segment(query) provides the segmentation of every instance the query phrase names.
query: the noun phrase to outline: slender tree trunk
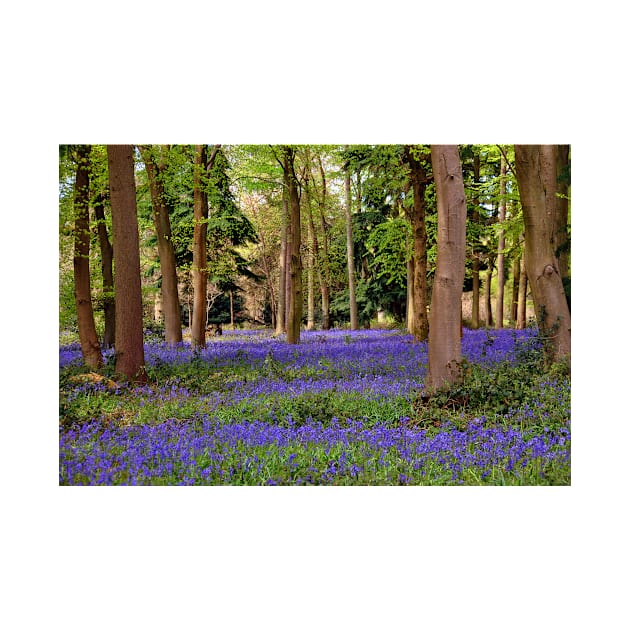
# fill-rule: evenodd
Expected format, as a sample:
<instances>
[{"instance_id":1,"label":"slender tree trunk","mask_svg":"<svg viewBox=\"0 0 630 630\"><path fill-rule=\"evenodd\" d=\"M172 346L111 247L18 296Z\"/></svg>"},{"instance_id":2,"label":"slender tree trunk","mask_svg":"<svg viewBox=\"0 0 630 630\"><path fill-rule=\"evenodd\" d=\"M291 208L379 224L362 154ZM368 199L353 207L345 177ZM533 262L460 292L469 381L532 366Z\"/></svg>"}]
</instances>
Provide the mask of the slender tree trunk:
<instances>
[{"instance_id":1,"label":"slender tree trunk","mask_svg":"<svg viewBox=\"0 0 630 630\"><path fill-rule=\"evenodd\" d=\"M518 307L516 321L516 329L524 329L526 326L526 309L527 287L527 275L525 265L525 254L521 255L518 293Z\"/></svg>"},{"instance_id":2,"label":"slender tree trunk","mask_svg":"<svg viewBox=\"0 0 630 630\"><path fill-rule=\"evenodd\" d=\"M498 236L497 273L496 317L496 329L503 329L504 311L505 264L504 249L505 251L505 234L502 228ZM506 212L506 187L507 165L505 158L502 155L500 170L500 193L499 215L498 220L501 225L505 222Z\"/></svg>"},{"instance_id":3,"label":"slender tree trunk","mask_svg":"<svg viewBox=\"0 0 630 630\"><path fill-rule=\"evenodd\" d=\"M81 349L84 363L90 368L97 369L103 365L102 354L95 326L91 294L89 257L90 249L89 204L89 174L91 145L79 145L76 152L77 156L77 168L74 192L75 227L74 236L74 280L77 317Z\"/></svg>"},{"instance_id":4,"label":"slender tree trunk","mask_svg":"<svg viewBox=\"0 0 630 630\"><path fill-rule=\"evenodd\" d=\"M146 169L149 181L152 202L154 223L158 244L158 251L162 280L162 308L165 326L165 340L167 344L173 345L182 342L181 310L178 292L178 283L175 252L172 238L169 214L169 208L164 183L167 147L161 147L161 161L157 162L154 152L157 148L144 145L139 147Z\"/></svg>"},{"instance_id":5,"label":"slender tree trunk","mask_svg":"<svg viewBox=\"0 0 630 630\"><path fill-rule=\"evenodd\" d=\"M557 190L554 235L554 242L555 252L558 259L558 265L570 311L570 284L569 261L570 252L568 230L569 195L570 187L570 169L569 165L570 145L558 145L556 170L557 180Z\"/></svg>"},{"instance_id":6,"label":"slender tree trunk","mask_svg":"<svg viewBox=\"0 0 630 630\"><path fill-rule=\"evenodd\" d=\"M411 220L413 240L413 288L412 292L413 306L413 318L412 333L416 341L423 341L427 339L429 330L429 323L427 313L427 284L426 280L427 272L427 236L425 222L425 190L429 180L421 162L414 154L413 148L406 146L405 151L405 158L410 168L410 176L413 193L413 209L411 213Z\"/></svg>"},{"instance_id":7,"label":"slender tree trunk","mask_svg":"<svg viewBox=\"0 0 630 630\"><path fill-rule=\"evenodd\" d=\"M307 323L306 330L313 330L315 326L315 233L310 204L311 200L308 194L308 186L304 186L304 193L306 196L306 203L308 218L308 233L307 256Z\"/></svg>"},{"instance_id":8,"label":"slender tree trunk","mask_svg":"<svg viewBox=\"0 0 630 630\"><path fill-rule=\"evenodd\" d=\"M539 329L545 340L545 351L547 359L551 362L570 357L571 327L571 320L554 247L554 235L556 204L556 145L515 145L515 159L517 180L520 192L525 228L526 267L536 312Z\"/></svg>"},{"instance_id":9,"label":"slender tree trunk","mask_svg":"<svg viewBox=\"0 0 630 630\"><path fill-rule=\"evenodd\" d=\"M206 189L207 145L196 145L195 150L193 184L193 212L194 216L193 239L193 261L191 270L193 287L193 310L191 331L193 348L206 348L206 305L207 283L207 233L208 205Z\"/></svg>"},{"instance_id":10,"label":"slender tree trunk","mask_svg":"<svg viewBox=\"0 0 630 630\"><path fill-rule=\"evenodd\" d=\"M517 319L518 309L518 289L520 278L520 257L517 257L513 263L512 270L512 275L513 279L511 300L510 317L511 324L514 325Z\"/></svg>"},{"instance_id":11,"label":"slender tree trunk","mask_svg":"<svg viewBox=\"0 0 630 630\"><path fill-rule=\"evenodd\" d=\"M412 255L407 262L407 301L406 324L407 332L412 335L415 327L415 318L413 294L414 268L414 260ZM408 247L412 247L411 243Z\"/></svg>"},{"instance_id":12,"label":"slender tree trunk","mask_svg":"<svg viewBox=\"0 0 630 630\"><path fill-rule=\"evenodd\" d=\"M229 290L230 310L230 317L231 329L234 330L235 328L234 304L233 294L233 290Z\"/></svg>"},{"instance_id":13,"label":"slender tree trunk","mask_svg":"<svg viewBox=\"0 0 630 630\"><path fill-rule=\"evenodd\" d=\"M285 182L287 187L289 200L289 221L290 241L288 245L290 284L287 297L289 302L287 325L287 342L291 344L299 344L303 305L301 248L301 221L300 202L297 179L294 168L295 153L293 148L286 146L284 148Z\"/></svg>"},{"instance_id":14,"label":"slender tree trunk","mask_svg":"<svg viewBox=\"0 0 630 630\"><path fill-rule=\"evenodd\" d=\"M492 278L494 267L494 256L490 255L488 258L488 268L486 273L485 292L486 327L493 327L493 318L492 305L491 292Z\"/></svg>"},{"instance_id":15,"label":"slender tree trunk","mask_svg":"<svg viewBox=\"0 0 630 630\"><path fill-rule=\"evenodd\" d=\"M438 219L437 254L437 264L431 302L429 334L429 357L426 389L428 393L457 382L461 379L461 302L465 265L466 223L466 204L461 165L457 145L431 145L431 154L437 197Z\"/></svg>"},{"instance_id":16,"label":"slender tree trunk","mask_svg":"<svg viewBox=\"0 0 630 630\"><path fill-rule=\"evenodd\" d=\"M348 165L345 172L345 205L346 227L347 257L348 280L350 307L350 326L351 330L356 330L359 328L358 321L358 313L356 296L354 254L352 227L351 196L351 188L350 171Z\"/></svg>"},{"instance_id":17,"label":"slender tree trunk","mask_svg":"<svg viewBox=\"0 0 630 630\"><path fill-rule=\"evenodd\" d=\"M113 264L113 248L109 239L106 227L104 209L106 198L106 194L100 193L95 200L94 206L99 242L101 253L101 268L103 283L103 300L104 324L103 347L110 348L114 346L115 340L115 310L114 287Z\"/></svg>"},{"instance_id":18,"label":"slender tree trunk","mask_svg":"<svg viewBox=\"0 0 630 630\"><path fill-rule=\"evenodd\" d=\"M480 323L480 309L479 311L480 299L479 252L476 246L477 244L473 242L472 261L472 316L471 327L478 330ZM472 220L475 225L479 224L479 198L477 188L475 188L475 196L473 200L473 207ZM473 165L474 171L474 182L477 186L480 182L480 156L475 152Z\"/></svg>"},{"instance_id":19,"label":"slender tree trunk","mask_svg":"<svg viewBox=\"0 0 630 630\"><path fill-rule=\"evenodd\" d=\"M322 181L322 194L319 208L322 236L322 243L323 255L321 281L322 311L322 330L330 330L330 281L328 228L325 214L326 210L327 190L327 185L324 167L320 156L318 156L319 168Z\"/></svg>"},{"instance_id":20,"label":"slender tree trunk","mask_svg":"<svg viewBox=\"0 0 630 630\"><path fill-rule=\"evenodd\" d=\"M112 217L113 245L115 265L115 292L116 326L115 334L116 344L116 362L115 371L133 382L146 383L147 377L145 367L143 337L142 302L139 250L139 242L133 150L131 145L107 145Z\"/></svg>"},{"instance_id":21,"label":"slender tree trunk","mask_svg":"<svg viewBox=\"0 0 630 630\"><path fill-rule=\"evenodd\" d=\"M276 334L281 334L286 332L287 278L287 271L286 267L287 253L288 223L288 191L285 185L283 189L282 200L282 210L281 241L279 259L279 275L278 304L276 320Z\"/></svg>"}]
</instances>

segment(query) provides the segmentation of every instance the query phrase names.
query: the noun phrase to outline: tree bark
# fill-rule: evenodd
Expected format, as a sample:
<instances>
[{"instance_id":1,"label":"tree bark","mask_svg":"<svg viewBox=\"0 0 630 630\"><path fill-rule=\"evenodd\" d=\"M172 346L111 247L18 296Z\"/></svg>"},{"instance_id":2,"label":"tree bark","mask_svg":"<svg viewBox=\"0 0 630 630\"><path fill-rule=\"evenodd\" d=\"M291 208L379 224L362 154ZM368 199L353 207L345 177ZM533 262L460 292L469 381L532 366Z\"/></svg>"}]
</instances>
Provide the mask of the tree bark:
<instances>
[{"instance_id":1,"label":"tree bark","mask_svg":"<svg viewBox=\"0 0 630 630\"><path fill-rule=\"evenodd\" d=\"M485 293L486 327L493 327L494 322L492 309L491 288L494 265L495 260L493 255L488 255L488 267L486 272Z\"/></svg>"},{"instance_id":2,"label":"tree bark","mask_svg":"<svg viewBox=\"0 0 630 630\"><path fill-rule=\"evenodd\" d=\"M524 329L526 326L526 309L527 287L527 275L525 265L525 254L521 255L518 293L518 305L516 321L516 329Z\"/></svg>"},{"instance_id":3,"label":"tree bark","mask_svg":"<svg viewBox=\"0 0 630 630\"><path fill-rule=\"evenodd\" d=\"M206 347L206 305L207 283L207 233L208 205L206 189L207 145L196 145L195 150L193 178L193 259L191 270L193 289L193 312L191 330L193 348L202 349Z\"/></svg>"},{"instance_id":4,"label":"tree bark","mask_svg":"<svg viewBox=\"0 0 630 630\"><path fill-rule=\"evenodd\" d=\"M115 265L115 297L116 321L115 340L116 359L115 372L131 381L142 383L147 381L144 356L141 282L140 273L139 242L133 150L131 145L107 145L112 216L113 245Z\"/></svg>"},{"instance_id":5,"label":"tree bark","mask_svg":"<svg viewBox=\"0 0 630 630\"><path fill-rule=\"evenodd\" d=\"M411 333L416 341L423 341L427 339L429 331L429 324L427 312L427 237L425 221L425 190L429 181L421 160L415 155L412 147L405 146L405 160L410 166L410 176L413 193L413 208L411 214L411 221L413 240L413 261L412 270L413 274L412 293L413 304Z\"/></svg>"},{"instance_id":6,"label":"tree bark","mask_svg":"<svg viewBox=\"0 0 630 630\"><path fill-rule=\"evenodd\" d=\"M293 148L286 145L283 149L284 155L284 166L285 182L288 190L289 212L289 225L290 241L288 245L290 285L287 294L288 301L287 342L291 344L299 344L303 304L302 277L302 265L300 249L301 245L301 213L297 179L294 168L295 152Z\"/></svg>"},{"instance_id":7,"label":"tree bark","mask_svg":"<svg viewBox=\"0 0 630 630\"><path fill-rule=\"evenodd\" d=\"M345 173L345 206L346 228L347 258L348 279L350 310L350 326L351 330L358 330L358 313L356 295L355 276L354 251L352 229L351 194L351 188L350 171L349 166L346 166Z\"/></svg>"},{"instance_id":8,"label":"tree bark","mask_svg":"<svg viewBox=\"0 0 630 630\"><path fill-rule=\"evenodd\" d=\"M164 181L166 166L166 155L167 147L161 147L161 158L159 163L154 153L157 148L143 145L139 147L146 169L149 181L153 210L153 218L158 244L158 251L162 280L161 290L162 294L162 311L164 316L165 332L165 340L167 344L173 345L182 342L181 310L178 292L178 283L175 253L172 238L169 214L169 206L165 189Z\"/></svg>"},{"instance_id":9,"label":"tree bark","mask_svg":"<svg viewBox=\"0 0 630 630\"><path fill-rule=\"evenodd\" d=\"M101 350L95 326L91 294L89 257L90 249L89 207L90 161L91 145L79 145L76 150L77 160L77 168L74 191L75 228L74 235L74 257L73 261L74 275L75 299L80 342L82 354L85 365L93 369L102 368L103 362Z\"/></svg>"},{"instance_id":10,"label":"tree bark","mask_svg":"<svg viewBox=\"0 0 630 630\"><path fill-rule=\"evenodd\" d=\"M472 315L471 328L478 329L480 325L480 288L479 263L480 255L479 251L475 248L476 242L472 246ZM473 200L473 207L472 220L475 225L479 224L479 195L475 187L475 196ZM476 185L480 183L480 157L476 152L473 159L474 179Z\"/></svg>"},{"instance_id":11,"label":"tree bark","mask_svg":"<svg viewBox=\"0 0 630 630\"><path fill-rule=\"evenodd\" d=\"M510 319L512 326L516 323L518 312L518 289L520 278L520 257L517 257L514 261L512 267L512 274L513 280L510 313Z\"/></svg>"},{"instance_id":12,"label":"tree bark","mask_svg":"<svg viewBox=\"0 0 630 630\"><path fill-rule=\"evenodd\" d=\"M504 254L505 246L505 234L502 228L498 235L497 274L496 316L496 329L503 329L504 309L505 266L505 258ZM499 224L505 223L506 214L506 187L507 165L505 157L501 156L500 175L500 180L499 184L500 190L499 216L498 217Z\"/></svg>"},{"instance_id":13,"label":"tree bark","mask_svg":"<svg viewBox=\"0 0 630 630\"><path fill-rule=\"evenodd\" d=\"M322 242L323 256L321 278L322 316L322 330L330 330L330 280L328 227L325 216L327 195L327 185L324 167L320 156L318 156L318 160L322 184L322 193L321 200L319 204L319 210L322 235Z\"/></svg>"},{"instance_id":14,"label":"tree bark","mask_svg":"<svg viewBox=\"0 0 630 630\"><path fill-rule=\"evenodd\" d=\"M287 278L287 271L286 267L287 255L288 221L288 191L285 185L282 195L282 209L281 240L279 258L279 274L278 297L278 304L276 318L276 334L281 334L286 332Z\"/></svg>"},{"instance_id":15,"label":"tree bark","mask_svg":"<svg viewBox=\"0 0 630 630\"><path fill-rule=\"evenodd\" d=\"M431 145L431 156L437 195L438 221L437 252L437 263L430 310L428 375L426 381L426 389L428 393L457 382L461 379L461 300L465 268L466 204L461 165L457 145Z\"/></svg>"},{"instance_id":16,"label":"tree bark","mask_svg":"<svg viewBox=\"0 0 630 630\"><path fill-rule=\"evenodd\" d=\"M565 295L570 286L570 276L569 269L570 251L568 231L569 196L570 192L570 145L559 145L557 153L556 173L557 179L557 190L555 220L554 237L555 252L558 259L558 266L565 290ZM567 298L570 311L570 289Z\"/></svg>"},{"instance_id":17,"label":"tree bark","mask_svg":"<svg viewBox=\"0 0 630 630\"><path fill-rule=\"evenodd\" d=\"M515 159L517 180L520 192L525 228L526 269L534 302L539 329L545 341L545 353L548 360L553 362L570 357L571 320L554 247L554 238L556 203L556 145L515 145Z\"/></svg>"},{"instance_id":18,"label":"tree bark","mask_svg":"<svg viewBox=\"0 0 630 630\"><path fill-rule=\"evenodd\" d=\"M97 197L94 203L95 217L97 221L97 227L99 242L101 253L101 266L103 290L104 332L102 344L106 348L110 348L114 346L115 342L115 310L114 287L113 264L113 249L108 236L104 211L106 196L104 193L100 193Z\"/></svg>"}]
</instances>

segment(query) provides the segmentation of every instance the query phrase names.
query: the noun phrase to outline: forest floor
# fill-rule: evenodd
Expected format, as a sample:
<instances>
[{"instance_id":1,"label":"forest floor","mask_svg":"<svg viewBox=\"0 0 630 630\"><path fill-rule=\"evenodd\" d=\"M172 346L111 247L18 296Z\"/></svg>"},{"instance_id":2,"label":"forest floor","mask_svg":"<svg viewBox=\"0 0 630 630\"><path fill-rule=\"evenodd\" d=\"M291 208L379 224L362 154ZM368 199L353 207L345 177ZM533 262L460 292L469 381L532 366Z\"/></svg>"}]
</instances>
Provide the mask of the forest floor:
<instances>
[{"instance_id":1,"label":"forest floor","mask_svg":"<svg viewBox=\"0 0 630 630\"><path fill-rule=\"evenodd\" d=\"M151 334L145 338L145 354L149 383L142 386L121 385L113 375L113 356L106 351L107 365L99 375L82 366L78 343L60 345L60 401L59 484L68 485L570 485L570 376L559 368L545 369L536 330L465 330L462 342L465 379L457 388L425 401L422 395L427 366L427 343L415 343L410 336L398 330L304 331L297 346L265 330L225 330L222 336L209 338L206 350L196 351L186 342L171 348Z\"/></svg>"}]
</instances>

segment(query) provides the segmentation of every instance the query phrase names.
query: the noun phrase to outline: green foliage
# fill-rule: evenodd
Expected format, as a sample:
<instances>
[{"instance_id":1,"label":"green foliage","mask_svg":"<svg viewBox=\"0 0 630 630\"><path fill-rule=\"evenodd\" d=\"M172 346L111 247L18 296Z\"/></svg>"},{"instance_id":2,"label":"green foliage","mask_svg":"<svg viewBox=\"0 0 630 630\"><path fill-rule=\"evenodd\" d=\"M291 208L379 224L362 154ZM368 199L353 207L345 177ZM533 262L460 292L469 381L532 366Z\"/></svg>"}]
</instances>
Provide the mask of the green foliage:
<instances>
[{"instance_id":1,"label":"green foliage","mask_svg":"<svg viewBox=\"0 0 630 630\"><path fill-rule=\"evenodd\" d=\"M516 361L505 361L492 368L462 361L463 380L459 383L438 391L429 396L423 393L419 394L414 404L415 414L413 422L422 427L441 427L446 421L461 426L476 418L483 417L490 423L506 423L516 410L528 409L530 405L541 407L540 398L549 380L565 382L568 386L568 372L558 365L549 367L545 362L543 350L538 343L519 349ZM544 418L535 414L520 414L520 423L538 428L560 425L566 421L564 405L545 405L546 414ZM487 343L492 345L493 341L489 335Z\"/></svg>"}]
</instances>

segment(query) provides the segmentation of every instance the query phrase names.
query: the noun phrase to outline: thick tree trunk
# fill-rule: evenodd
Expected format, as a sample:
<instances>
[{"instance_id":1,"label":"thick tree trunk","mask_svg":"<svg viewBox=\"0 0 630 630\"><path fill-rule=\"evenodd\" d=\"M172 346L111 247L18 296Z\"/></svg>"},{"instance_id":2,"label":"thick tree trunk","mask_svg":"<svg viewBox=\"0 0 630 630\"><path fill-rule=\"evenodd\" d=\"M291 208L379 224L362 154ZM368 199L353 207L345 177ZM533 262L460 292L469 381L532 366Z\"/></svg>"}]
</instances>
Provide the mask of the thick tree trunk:
<instances>
[{"instance_id":1,"label":"thick tree trunk","mask_svg":"<svg viewBox=\"0 0 630 630\"><path fill-rule=\"evenodd\" d=\"M97 196L94 205L95 215L97 222L97 227L99 242L101 253L101 266L103 290L104 332L102 344L106 348L110 348L114 346L115 342L115 310L114 287L113 264L113 248L110 242L105 221L104 208L106 200L106 195L102 193Z\"/></svg>"},{"instance_id":2,"label":"thick tree trunk","mask_svg":"<svg viewBox=\"0 0 630 630\"><path fill-rule=\"evenodd\" d=\"M153 217L158 243L158 251L162 280L162 311L164 316L165 330L165 340L167 344L176 344L182 342L181 310L178 292L178 284L175 252L172 239L169 215L169 207L165 190L164 181L166 166L165 162L167 147L161 147L162 156L159 163L156 159L154 152L157 148L144 145L139 147L146 169L149 181L153 210Z\"/></svg>"},{"instance_id":3,"label":"thick tree trunk","mask_svg":"<svg viewBox=\"0 0 630 630\"><path fill-rule=\"evenodd\" d=\"M503 329L504 309L505 268L505 258L504 254L505 246L505 234L502 228L498 236L497 271L496 319L496 329ZM506 187L507 165L505 158L501 156L500 179L499 185L500 189L500 199L498 220L500 224L505 223L506 213Z\"/></svg>"},{"instance_id":4,"label":"thick tree trunk","mask_svg":"<svg viewBox=\"0 0 630 630\"><path fill-rule=\"evenodd\" d=\"M299 344L303 305L301 248L301 221L300 202L297 179L294 168L295 153L293 148L286 146L284 150L285 180L288 192L289 208L289 223L290 241L288 245L290 285L287 294L288 301L287 342L291 344Z\"/></svg>"},{"instance_id":5,"label":"thick tree trunk","mask_svg":"<svg viewBox=\"0 0 630 630\"><path fill-rule=\"evenodd\" d=\"M539 329L545 341L545 352L548 360L552 362L570 357L571 320L554 247L555 214L556 210L556 145L515 145L516 172L523 210L525 230L526 267L536 312Z\"/></svg>"},{"instance_id":6,"label":"thick tree trunk","mask_svg":"<svg viewBox=\"0 0 630 630\"><path fill-rule=\"evenodd\" d=\"M91 368L98 369L103 365L102 354L95 326L91 294L89 257L90 249L89 204L89 174L91 145L79 145L77 149L77 168L74 192L75 227L74 236L74 257L73 261L74 275L75 299L80 342L84 364Z\"/></svg>"},{"instance_id":7,"label":"thick tree trunk","mask_svg":"<svg viewBox=\"0 0 630 630\"><path fill-rule=\"evenodd\" d=\"M139 242L133 150L131 145L107 145L112 215L113 244L115 265L116 343L116 359L115 372L134 382L146 382L147 378L145 367L143 337L142 302L139 250Z\"/></svg>"},{"instance_id":8,"label":"thick tree trunk","mask_svg":"<svg viewBox=\"0 0 630 630\"><path fill-rule=\"evenodd\" d=\"M352 229L351 194L351 184L349 167L347 167L345 173L345 206L346 228L347 258L348 280L350 308L350 326L351 330L356 330L359 328L358 321L358 313L356 295L355 275L354 252Z\"/></svg>"},{"instance_id":9,"label":"thick tree trunk","mask_svg":"<svg viewBox=\"0 0 630 630\"><path fill-rule=\"evenodd\" d=\"M195 151L193 181L193 260L191 269L193 290L193 310L191 330L192 342L193 347L202 349L206 347L206 306L207 284L207 232L208 206L206 189L207 145L195 145Z\"/></svg>"},{"instance_id":10,"label":"thick tree trunk","mask_svg":"<svg viewBox=\"0 0 630 630\"><path fill-rule=\"evenodd\" d=\"M429 357L426 389L428 393L459 381L461 377L461 300L465 269L466 203L461 166L457 145L432 145L431 150L432 163L437 195L438 221L437 252L437 264L431 302L429 336Z\"/></svg>"}]
</instances>

